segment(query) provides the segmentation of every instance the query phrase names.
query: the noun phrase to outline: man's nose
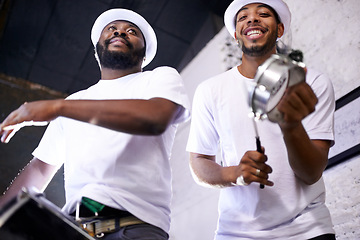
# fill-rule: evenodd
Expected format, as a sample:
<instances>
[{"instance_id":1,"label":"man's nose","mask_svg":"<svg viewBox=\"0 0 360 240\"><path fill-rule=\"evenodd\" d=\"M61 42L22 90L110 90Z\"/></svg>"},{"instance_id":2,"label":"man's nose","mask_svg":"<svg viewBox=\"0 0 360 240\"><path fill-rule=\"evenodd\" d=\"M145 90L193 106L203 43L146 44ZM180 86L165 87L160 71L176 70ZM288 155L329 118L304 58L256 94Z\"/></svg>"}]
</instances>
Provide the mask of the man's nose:
<instances>
[{"instance_id":1,"label":"man's nose","mask_svg":"<svg viewBox=\"0 0 360 240\"><path fill-rule=\"evenodd\" d=\"M122 31L121 32L117 31L115 31L114 34L116 36L126 37L126 33Z\"/></svg>"},{"instance_id":2,"label":"man's nose","mask_svg":"<svg viewBox=\"0 0 360 240\"><path fill-rule=\"evenodd\" d=\"M260 22L259 21L259 19L257 15L255 14L251 14L253 15L249 15L248 18L248 23Z\"/></svg>"}]
</instances>

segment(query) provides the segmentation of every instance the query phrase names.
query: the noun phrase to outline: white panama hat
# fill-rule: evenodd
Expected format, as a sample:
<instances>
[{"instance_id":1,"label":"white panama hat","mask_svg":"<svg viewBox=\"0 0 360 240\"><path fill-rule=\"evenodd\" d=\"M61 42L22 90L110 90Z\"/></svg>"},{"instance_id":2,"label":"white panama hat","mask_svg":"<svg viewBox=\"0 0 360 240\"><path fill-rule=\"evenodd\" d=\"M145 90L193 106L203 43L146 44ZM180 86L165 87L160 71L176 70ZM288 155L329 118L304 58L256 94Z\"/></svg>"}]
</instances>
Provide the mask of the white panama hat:
<instances>
[{"instance_id":1,"label":"white panama hat","mask_svg":"<svg viewBox=\"0 0 360 240\"><path fill-rule=\"evenodd\" d=\"M235 24L236 20L236 17L239 10L244 6L253 3L262 3L267 5L271 7L275 10L279 17L281 22L284 24L284 32L283 36L290 28L291 18L291 14L289 9L286 3L281 0L234 0L228 7L225 12L224 17L225 26L233 38L236 28Z\"/></svg>"},{"instance_id":2,"label":"white panama hat","mask_svg":"<svg viewBox=\"0 0 360 240\"><path fill-rule=\"evenodd\" d=\"M91 33L91 39L94 46L95 47L105 26L114 21L118 20L122 20L130 22L136 25L141 31L145 39L146 45L146 49L145 54L146 58L142 64L142 69L146 66L152 61L156 54L157 48L157 40L156 35L153 29L150 25L142 16L135 12L127 9L117 8L119 9L111 9L104 12L96 19L92 28ZM99 58L95 51L95 56L100 66Z\"/></svg>"}]
</instances>

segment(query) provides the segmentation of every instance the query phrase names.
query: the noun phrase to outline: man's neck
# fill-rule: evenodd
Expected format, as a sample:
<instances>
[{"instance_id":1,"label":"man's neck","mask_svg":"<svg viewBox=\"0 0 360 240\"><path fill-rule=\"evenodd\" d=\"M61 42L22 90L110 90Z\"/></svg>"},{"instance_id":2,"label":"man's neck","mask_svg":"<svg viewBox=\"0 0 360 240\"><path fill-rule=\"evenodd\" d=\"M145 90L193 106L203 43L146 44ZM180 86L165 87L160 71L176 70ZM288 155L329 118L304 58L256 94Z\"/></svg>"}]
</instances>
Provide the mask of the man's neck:
<instances>
[{"instance_id":1,"label":"man's neck","mask_svg":"<svg viewBox=\"0 0 360 240\"><path fill-rule=\"evenodd\" d=\"M256 56L256 57L243 54L242 59L242 63L237 67L239 72L245 77L250 78L254 78L258 67L268 59L271 55L276 53L275 48L274 51L269 52L269 53L262 56Z\"/></svg>"},{"instance_id":2,"label":"man's neck","mask_svg":"<svg viewBox=\"0 0 360 240\"><path fill-rule=\"evenodd\" d=\"M141 72L141 67L135 67L135 68L120 70L115 69L103 68L101 70L101 79L104 80L110 80L115 79L129 75L134 73Z\"/></svg>"}]
</instances>

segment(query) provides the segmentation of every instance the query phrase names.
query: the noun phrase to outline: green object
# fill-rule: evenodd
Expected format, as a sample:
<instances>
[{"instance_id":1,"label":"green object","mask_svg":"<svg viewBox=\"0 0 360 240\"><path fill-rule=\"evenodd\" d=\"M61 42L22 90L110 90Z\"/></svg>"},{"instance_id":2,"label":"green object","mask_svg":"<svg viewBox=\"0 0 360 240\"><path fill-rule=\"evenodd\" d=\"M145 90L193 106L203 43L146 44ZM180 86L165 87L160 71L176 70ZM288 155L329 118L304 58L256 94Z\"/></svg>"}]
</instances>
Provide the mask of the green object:
<instances>
[{"instance_id":1,"label":"green object","mask_svg":"<svg viewBox=\"0 0 360 240\"><path fill-rule=\"evenodd\" d=\"M82 197L82 199L81 203L91 211L95 214L96 213L98 213L106 206L96 201L86 197Z\"/></svg>"}]
</instances>

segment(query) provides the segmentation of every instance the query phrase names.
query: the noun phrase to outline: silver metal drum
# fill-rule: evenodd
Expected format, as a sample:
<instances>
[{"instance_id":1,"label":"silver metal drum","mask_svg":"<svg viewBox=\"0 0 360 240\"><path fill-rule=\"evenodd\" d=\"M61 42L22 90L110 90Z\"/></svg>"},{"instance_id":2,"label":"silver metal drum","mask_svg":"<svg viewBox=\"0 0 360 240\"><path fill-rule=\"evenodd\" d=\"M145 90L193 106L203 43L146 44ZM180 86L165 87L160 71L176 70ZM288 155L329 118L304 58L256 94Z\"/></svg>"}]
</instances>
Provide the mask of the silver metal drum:
<instances>
[{"instance_id":1,"label":"silver metal drum","mask_svg":"<svg viewBox=\"0 0 360 240\"><path fill-rule=\"evenodd\" d=\"M256 84L254 86L250 91L249 97L250 95L249 103L256 119L268 119L273 122L278 122L282 120L282 115L276 107L284 94L287 87L289 87L304 81L306 73L305 68L305 64L301 62L296 62L287 56L278 54L274 54L262 64L258 68L254 80Z\"/></svg>"},{"instance_id":2,"label":"silver metal drum","mask_svg":"<svg viewBox=\"0 0 360 240\"><path fill-rule=\"evenodd\" d=\"M70 217L64 214L61 209L46 199L43 194L34 189L23 189L19 194L5 205L4 208L0 209L0 239L23 240L63 240L67 239L76 240L96 240L87 233Z\"/></svg>"}]
</instances>

